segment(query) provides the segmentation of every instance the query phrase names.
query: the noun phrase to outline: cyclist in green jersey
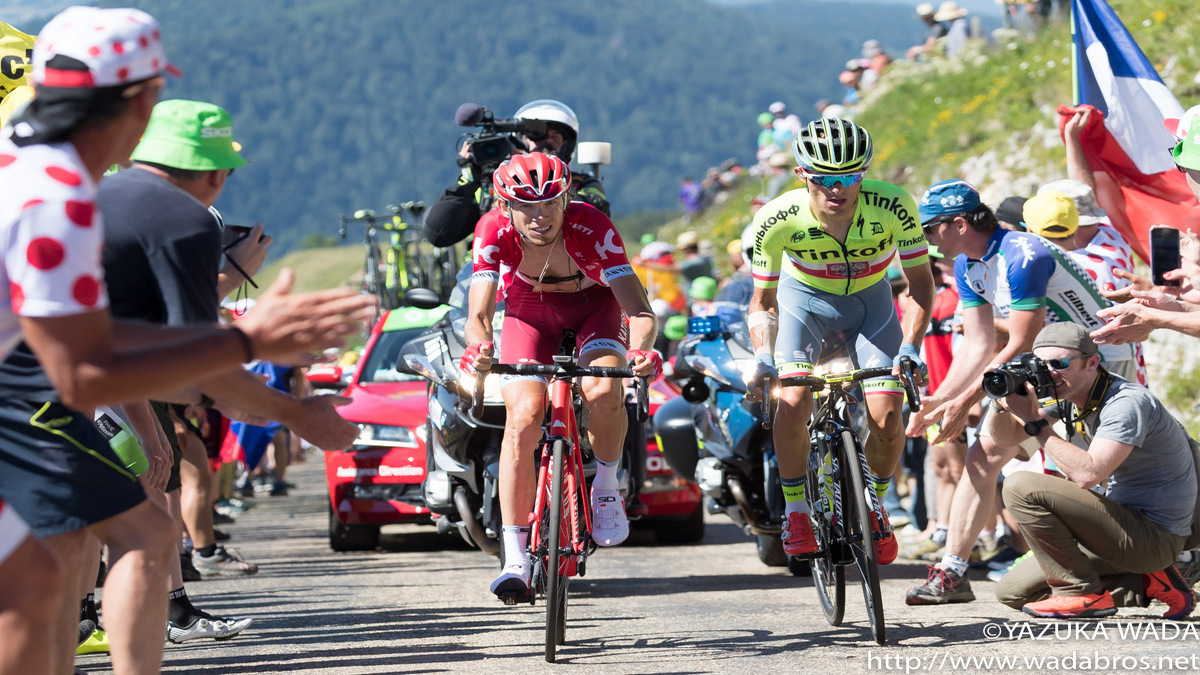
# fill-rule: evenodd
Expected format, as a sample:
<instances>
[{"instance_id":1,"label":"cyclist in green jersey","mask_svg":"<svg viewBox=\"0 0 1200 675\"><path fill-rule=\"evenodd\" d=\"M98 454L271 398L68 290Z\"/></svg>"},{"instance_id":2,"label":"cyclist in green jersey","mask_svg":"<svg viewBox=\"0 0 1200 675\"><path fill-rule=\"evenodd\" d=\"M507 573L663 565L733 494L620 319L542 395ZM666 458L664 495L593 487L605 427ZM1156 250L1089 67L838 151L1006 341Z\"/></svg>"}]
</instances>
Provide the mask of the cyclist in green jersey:
<instances>
[{"instance_id":1,"label":"cyclist in green jersey","mask_svg":"<svg viewBox=\"0 0 1200 675\"><path fill-rule=\"evenodd\" d=\"M883 181L863 180L872 158L872 141L867 131L849 120L826 118L811 122L792 143L797 175L806 181L806 187L787 192L768 203L756 214L752 268L755 288L748 322L759 366L748 397L756 401L761 395L757 382L765 374L773 384L779 377L810 375L819 359L844 344L857 368L879 367L891 361L895 367L892 377L864 381L870 433L864 445L872 484L882 501L905 442L901 420L904 397L898 378L900 358L911 357L924 373L918 350L930 317L935 287L914 199L901 188ZM783 542L788 555L810 556L818 552L805 498L805 480L809 451L807 427L813 400L809 388L785 387L778 392L779 410L772 433L786 502ZM885 272L898 251L909 289L902 330ZM880 564L888 564L896 557L897 545L885 512L883 522L871 524L885 535L875 543Z\"/></svg>"}]
</instances>

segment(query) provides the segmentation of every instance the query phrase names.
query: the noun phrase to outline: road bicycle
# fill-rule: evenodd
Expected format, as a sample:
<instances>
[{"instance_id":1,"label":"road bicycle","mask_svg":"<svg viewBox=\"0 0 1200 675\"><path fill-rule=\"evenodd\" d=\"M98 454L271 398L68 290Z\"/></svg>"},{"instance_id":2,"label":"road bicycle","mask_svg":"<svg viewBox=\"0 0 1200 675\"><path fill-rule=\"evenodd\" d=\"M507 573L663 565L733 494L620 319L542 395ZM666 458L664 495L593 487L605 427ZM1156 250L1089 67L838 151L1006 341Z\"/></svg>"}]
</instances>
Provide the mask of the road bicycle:
<instances>
[{"instance_id":1,"label":"road bicycle","mask_svg":"<svg viewBox=\"0 0 1200 675\"><path fill-rule=\"evenodd\" d=\"M867 464L861 441L852 421L850 408L858 401L852 390L863 380L891 375L892 367L879 367L834 374L781 378L778 385L810 387L816 393L827 391L819 400L809 425L811 449L807 471L807 499L820 551L809 562L823 613L830 625L840 626L845 611L845 567L855 565L859 572L872 635L879 645L885 644L884 612L874 542L886 536L881 526L873 533L870 522L883 523L882 507L873 487L866 484ZM913 411L920 410L920 400L914 363L907 358L902 362L900 378ZM776 404L769 392L767 402L763 407L763 426L770 428Z\"/></svg>"},{"instance_id":2,"label":"road bicycle","mask_svg":"<svg viewBox=\"0 0 1200 675\"><path fill-rule=\"evenodd\" d=\"M584 377L635 378L630 367L577 366L574 352L575 334L569 330L563 332L563 345L552 365L530 364L495 364L477 377L473 401L477 413L482 413L483 381L487 374L535 375L552 376L548 391L550 411L543 425L544 435L538 446L539 464L528 548L533 565L530 595L503 598L505 604L534 603L536 596L543 596L546 606L545 660L554 663L557 645L564 645L568 589L570 577L585 575L587 558L598 547L591 537L591 511L576 411L583 405L576 378ZM636 378L637 422L644 423L648 416L648 390L645 378Z\"/></svg>"}]
</instances>

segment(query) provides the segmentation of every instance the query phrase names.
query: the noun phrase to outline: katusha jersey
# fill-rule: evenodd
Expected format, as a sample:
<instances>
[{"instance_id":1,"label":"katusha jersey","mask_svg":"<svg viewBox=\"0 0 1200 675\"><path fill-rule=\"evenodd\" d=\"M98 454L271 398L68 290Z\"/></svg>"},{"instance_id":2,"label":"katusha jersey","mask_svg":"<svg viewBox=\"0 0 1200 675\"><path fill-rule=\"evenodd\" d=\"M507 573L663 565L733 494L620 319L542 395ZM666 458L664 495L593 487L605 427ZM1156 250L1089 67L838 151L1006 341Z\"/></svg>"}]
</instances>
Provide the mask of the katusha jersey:
<instances>
[{"instance_id":1,"label":"katusha jersey","mask_svg":"<svg viewBox=\"0 0 1200 675\"><path fill-rule=\"evenodd\" d=\"M962 305L965 309L991 303L999 316L1008 317L1012 310L1045 311L1045 323L1071 321L1094 331L1105 323L1095 315L1097 311L1112 304L1100 292L1086 271L1064 250L1055 244L1037 235L998 228L989 241L986 252L981 260L969 259L962 253L955 259L955 278ZM1098 346L1104 361L1112 362L1135 359L1133 345L1102 344Z\"/></svg>"},{"instance_id":2,"label":"katusha jersey","mask_svg":"<svg viewBox=\"0 0 1200 675\"><path fill-rule=\"evenodd\" d=\"M869 287L884 277L887 268L898 250L902 267L928 266L927 244L916 218L917 207L914 199L903 188L881 181L864 179L853 219L844 243L827 234L811 211L808 188L792 190L765 204L755 217L755 239L752 268L755 288L777 288L782 269L803 284L836 295L851 295Z\"/></svg>"},{"instance_id":3,"label":"katusha jersey","mask_svg":"<svg viewBox=\"0 0 1200 675\"><path fill-rule=\"evenodd\" d=\"M623 242L610 219L596 208L581 202L570 202L564 214L563 234L566 251L577 266L589 278L607 287L613 279L635 274L625 254ZM502 299L506 289L510 286L523 257L520 241L520 234L499 208L487 212L477 223L473 245L473 266L472 283L483 282L499 283L498 297Z\"/></svg>"}]
</instances>

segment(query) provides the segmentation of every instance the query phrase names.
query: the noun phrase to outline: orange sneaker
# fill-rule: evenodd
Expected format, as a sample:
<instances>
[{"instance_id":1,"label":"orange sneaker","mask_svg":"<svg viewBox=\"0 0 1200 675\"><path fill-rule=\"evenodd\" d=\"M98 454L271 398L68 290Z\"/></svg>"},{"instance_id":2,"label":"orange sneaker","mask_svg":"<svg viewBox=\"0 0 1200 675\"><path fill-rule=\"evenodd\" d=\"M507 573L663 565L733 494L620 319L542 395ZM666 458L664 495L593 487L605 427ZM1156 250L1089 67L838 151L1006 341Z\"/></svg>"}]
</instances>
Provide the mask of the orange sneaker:
<instances>
[{"instance_id":1,"label":"orange sneaker","mask_svg":"<svg viewBox=\"0 0 1200 675\"><path fill-rule=\"evenodd\" d=\"M804 557L812 557L820 551L817 543L810 516L799 512L792 512L786 516L781 536L785 553L791 556Z\"/></svg>"},{"instance_id":2,"label":"orange sneaker","mask_svg":"<svg viewBox=\"0 0 1200 675\"><path fill-rule=\"evenodd\" d=\"M1044 600L1026 604L1022 607L1022 611L1033 616L1049 618L1097 618L1111 616L1117 612L1112 596L1106 589L1103 593L1078 596L1053 596Z\"/></svg>"},{"instance_id":3,"label":"orange sneaker","mask_svg":"<svg viewBox=\"0 0 1200 675\"><path fill-rule=\"evenodd\" d=\"M1151 574L1143 575L1143 585L1148 598L1158 600L1168 605L1168 610L1162 617L1172 620L1180 620L1188 616L1194 608L1195 600L1191 590L1176 566L1172 565L1160 571Z\"/></svg>"},{"instance_id":4,"label":"orange sneaker","mask_svg":"<svg viewBox=\"0 0 1200 675\"><path fill-rule=\"evenodd\" d=\"M881 505L880 509L882 524L875 518L871 518L871 530L873 535L881 531L887 534L881 539L874 539L874 546L878 564L885 565L892 563L898 555L898 543L892 529L887 511Z\"/></svg>"}]
</instances>

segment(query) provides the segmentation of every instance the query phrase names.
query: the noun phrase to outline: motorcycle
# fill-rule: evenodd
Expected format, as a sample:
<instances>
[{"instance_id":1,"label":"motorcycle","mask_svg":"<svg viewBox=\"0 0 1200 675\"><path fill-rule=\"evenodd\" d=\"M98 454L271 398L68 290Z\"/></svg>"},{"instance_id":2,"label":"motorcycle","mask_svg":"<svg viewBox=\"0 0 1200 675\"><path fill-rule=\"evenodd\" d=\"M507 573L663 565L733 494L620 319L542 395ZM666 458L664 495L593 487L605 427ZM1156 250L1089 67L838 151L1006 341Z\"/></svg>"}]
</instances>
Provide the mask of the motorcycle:
<instances>
[{"instance_id":1,"label":"motorcycle","mask_svg":"<svg viewBox=\"0 0 1200 675\"><path fill-rule=\"evenodd\" d=\"M810 574L808 562L792 560L784 553L780 537L785 507L771 431L762 428L760 404L747 401L745 395L756 366L744 308L726 303L715 303L707 316L692 316L688 322L688 334L678 347L674 377L681 388L682 396L664 403L653 417L665 461L678 475L694 479L700 486L709 514L724 514L756 540L758 556L766 566L787 567L795 575Z\"/></svg>"},{"instance_id":2,"label":"motorcycle","mask_svg":"<svg viewBox=\"0 0 1200 675\"><path fill-rule=\"evenodd\" d=\"M455 530L470 544L496 557L500 554L501 517L498 493L499 459L505 423L505 407L500 394L501 379L493 376L485 380L482 411L476 415L471 408L475 378L459 371L459 361L466 348L464 332L471 267L469 262L457 275L457 283L446 302L452 309L425 333L407 343L401 351L397 368L429 380L428 394L429 412L424 429L427 452L427 469L423 492L425 503L434 514L440 533ZM632 475L623 468L619 475L630 516L638 513L637 491L645 479L646 449L645 427L635 421L636 405L628 394L626 409L630 421L625 443L625 466L636 468ZM493 340L499 353L502 348L503 302L498 302L493 322ZM595 474L595 461L584 439L585 474L589 479ZM405 300L419 307L422 300L410 291ZM586 409L580 417L580 428L586 427ZM430 293L430 302L438 294Z\"/></svg>"}]
</instances>

